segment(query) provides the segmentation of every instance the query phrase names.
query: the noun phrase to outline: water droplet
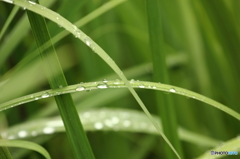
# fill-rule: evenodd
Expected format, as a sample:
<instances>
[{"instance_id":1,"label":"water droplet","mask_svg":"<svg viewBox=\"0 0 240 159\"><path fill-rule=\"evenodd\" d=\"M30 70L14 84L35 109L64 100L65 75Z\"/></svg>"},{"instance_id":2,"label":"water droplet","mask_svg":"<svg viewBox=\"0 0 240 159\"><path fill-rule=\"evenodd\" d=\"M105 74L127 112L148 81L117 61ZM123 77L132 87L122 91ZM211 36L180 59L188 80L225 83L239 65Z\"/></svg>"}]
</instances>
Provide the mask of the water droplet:
<instances>
[{"instance_id":1,"label":"water droplet","mask_svg":"<svg viewBox=\"0 0 240 159\"><path fill-rule=\"evenodd\" d=\"M91 46L92 43L89 37L85 37L84 40L85 44L88 44L86 45Z\"/></svg>"},{"instance_id":2,"label":"water droplet","mask_svg":"<svg viewBox=\"0 0 240 159\"><path fill-rule=\"evenodd\" d=\"M171 92L175 93L177 91L173 88L171 88L170 91Z\"/></svg>"},{"instance_id":3,"label":"water droplet","mask_svg":"<svg viewBox=\"0 0 240 159\"><path fill-rule=\"evenodd\" d=\"M22 138L26 137L28 133L24 130L20 131L19 130L18 135L21 139Z\"/></svg>"},{"instance_id":4,"label":"water droplet","mask_svg":"<svg viewBox=\"0 0 240 159\"><path fill-rule=\"evenodd\" d=\"M98 84L97 87L101 89L104 89L109 87L105 84Z\"/></svg>"},{"instance_id":5,"label":"water droplet","mask_svg":"<svg viewBox=\"0 0 240 159\"><path fill-rule=\"evenodd\" d=\"M107 119L104 121L104 124L108 127L113 127L113 122L112 124L111 120Z\"/></svg>"},{"instance_id":6,"label":"water droplet","mask_svg":"<svg viewBox=\"0 0 240 159\"><path fill-rule=\"evenodd\" d=\"M80 38L81 37L81 33L78 31L76 31L75 38Z\"/></svg>"},{"instance_id":7,"label":"water droplet","mask_svg":"<svg viewBox=\"0 0 240 159\"><path fill-rule=\"evenodd\" d=\"M103 81L101 82L107 83L109 81L107 79L103 79Z\"/></svg>"},{"instance_id":8,"label":"water droplet","mask_svg":"<svg viewBox=\"0 0 240 159\"><path fill-rule=\"evenodd\" d=\"M141 88L145 88L146 87L142 84L141 84L137 87Z\"/></svg>"},{"instance_id":9,"label":"water droplet","mask_svg":"<svg viewBox=\"0 0 240 159\"><path fill-rule=\"evenodd\" d=\"M36 97L35 100L38 100L40 98Z\"/></svg>"},{"instance_id":10,"label":"water droplet","mask_svg":"<svg viewBox=\"0 0 240 159\"><path fill-rule=\"evenodd\" d=\"M45 98L46 98L50 96L50 94L46 92L47 93L45 93L40 97Z\"/></svg>"},{"instance_id":11,"label":"water droplet","mask_svg":"<svg viewBox=\"0 0 240 159\"><path fill-rule=\"evenodd\" d=\"M86 88L82 86L78 86L76 89L76 91L84 91L85 89Z\"/></svg>"},{"instance_id":12,"label":"water droplet","mask_svg":"<svg viewBox=\"0 0 240 159\"><path fill-rule=\"evenodd\" d=\"M43 133L46 134L50 134L54 133L55 129L52 127L46 127L43 129Z\"/></svg>"},{"instance_id":13,"label":"water droplet","mask_svg":"<svg viewBox=\"0 0 240 159\"><path fill-rule=\"evenodd\" d=\"M94 124L94 128L98 130L102 129L103 128L103 124L101 122L97 122Z\"/></svg>"},{"instance_id":14,"label":"water droplet","mask_svg":"<svg viewBox=\"0 0 240 159\"><path fill-rule=\"evenodd\" d=\"M120 80L118 79L117 78L114 82L114 84L120 84Z\"/></svg>"},{"instance_id":15,"label":"water droplet","mask_svg":"<svg viewBox=\"0 0 240 159\"><path fill-rule=\"evenodd\" d=\"M131 78L130 83L134 83L135 81L136 80L132 79Z\"/></svg>"},{"instance_id":16,"label":"water droplet","mask_svg":"<svg viewBox=\"0 0 240 159\"><path fill-rule=\"evenodd\" d=\"M37 2L29 1L28 0L29 3L35 5L36 3Z\"/></svg>"},{"instance_id":17,"label":"water droplet","mask_svg":"<svg viewBox=\"0 0 240 159\"><path fill-rule=\"evenodd\" d=\"M57 20L59 20L59 17L56 17Z\"/></svg>"},{"instance_id":18,"label":"water droplet","mask_svg":"<svg viewBox=\"0 0 240 159\"><path fill-rule=\"evenodd\" d=\"M111 121L112 121L113 124L115 124L119 123L119 119L116 117L112 117Z\"/></svg>"},{"instance_id":19,"label":"water droplet","mask_svg":"<svg viewBox=\"0 0 240 159\"><path fill-rule=\"evenodd\" d=\"M151 87L154 89L156 89L156 86Z\"/></svg>"}]
</instances>

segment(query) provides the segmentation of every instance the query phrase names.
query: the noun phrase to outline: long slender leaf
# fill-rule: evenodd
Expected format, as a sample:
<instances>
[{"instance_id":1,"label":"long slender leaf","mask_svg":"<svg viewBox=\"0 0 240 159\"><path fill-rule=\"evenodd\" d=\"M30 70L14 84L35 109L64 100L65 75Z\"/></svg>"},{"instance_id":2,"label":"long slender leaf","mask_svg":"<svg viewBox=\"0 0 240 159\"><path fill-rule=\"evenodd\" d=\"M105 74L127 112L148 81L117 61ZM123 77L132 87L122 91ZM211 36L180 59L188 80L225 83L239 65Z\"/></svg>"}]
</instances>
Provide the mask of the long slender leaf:
<instances>
[{"instance_id":1,"label":"long slender leaf","mask_svg":"<svg viewBox=\"0 0 240 159\"><path fill-rule=\"evenodd\" d=\"M9 147L15 147L24 148L36 151L43 155L46 159L51 159L50 155L49 154L44 148L39 145L32 142L27 141L15 140L0 140L0 146Z\"/></svg>"},{"instance_id":2,"label":"long slender leaf","mask_svg":"<svg viewBox=\"0 0 240 159\"><path fill-rule=\"evenodd\" d=\"M153 73L155 82L159 82L160 81L164 83L169 83L169 77L167 68L166 63L166 58L165 53L166 55L165 47L164 49L165 45L162 28L162 20L160 10L160 0L147 0L146 3L147 12L148 18L149 36L152 56L154 75ZM180 156L183 157L182 149L181 146L179 138L178 140L177 127L177 122L175 110L175 106L173 101L172 96L168 96L164 94L161 92L156 92L156 97L158 105L159 115L161 116L163 128L163 131L166 135ZM172 152L169 148L169 147L164 146L167 158L174 158L175 155Z\"/></svg>"},{"instance_id":3,"label":"long slender leaf","mask_svg":"<svg viewBox=\"0 0 240 159\"><path fill-rule=\"evenodd\" d=\"M7 109L29 102L46 98L53 96L57 96L57 95L69 93L86 91L98 89L121 88L126 88L125 84L121 81L120 80L112 81L108 80L107 84L102 85L102 81L98 82L92 82L84 83L73 85L67 87L51 90L47 90L40 92L21 97L4 103L0 104L0 111ZM238 120L240 120L240 114L237 112L220 103L200 94L193 92L189 90L171 85L164 84L160 83L141 81L131 80L130 83L133 88L148 89L157 90L175 94L177 94L197 100L210 105L230 115ZM50 96L43 96L47 93Z\"/></svg>"},{"instance_id":4,"label":"long slender leaf","mask_svg":"<svg viewBox=\"0 0 240 159\"><path fill-rule=\"evenodd\" d=\"M0 146L0 158L3 159L12 159L12 157L10 153L10 152L6 146L2 146L1 148ZM0 134L0 143L2 141L2 137Z\"/></svg>"},{"instance_id":5,"label":"long slender leaf","mask_svg":"<svg viewBox=\"0 0 240 159\"><path fill-rule=\"evenodd\" d=\"M89 143L88 142L87 138L82 126L74 104L72 98L70 94L55 96L55 99L65 126L66 128L66 132L70 141L74 154L77 159L86 158L90 159L95 157L94 156ZM51 88L55 88L64 87L68 85L66 81L65 77L62 71L57 55L53 46L47 49L46 49L41 46L50 40L50 38L47 27L46 28L46 23L44 18L32 12L27 11L29 19L33 32L35 38L38 46L38 48L44 64L46 74ZM29 1L30 4L36 4L35 2ZM48 97L48 94L43 95Z\"/></svg>"},{"instance_id":6,"label":"long slender leaf","mask_svg":"<svg viewBox=\"0 0 240 159\"><path fill-rule=\"evenodd\" d=\"M118 108L101 108L99 109L92 109L80 112L79 115L83 124L85 131L114 131L118 132L123 131L130 132L143 133L154 134L158 135L157 131L153 127L147 117L142 112L134 110ZM53 117L55 118L50 118L38 119L17 125L2 133L4 134L4 138L13 139L25 138L34 137L42 135L47 135L65 131L62 120L58 117ZM182 140L197 145L207 147L213 147L218 145L222 142L211 138L192 132L181 127L178 128L178 133L181 139ZM153 116L155 121L161 126L161 122L157 116ZM38 123L37 125L34 123ZM25 135L18 135L23 134Z\"/></svg>"}]
</instances>

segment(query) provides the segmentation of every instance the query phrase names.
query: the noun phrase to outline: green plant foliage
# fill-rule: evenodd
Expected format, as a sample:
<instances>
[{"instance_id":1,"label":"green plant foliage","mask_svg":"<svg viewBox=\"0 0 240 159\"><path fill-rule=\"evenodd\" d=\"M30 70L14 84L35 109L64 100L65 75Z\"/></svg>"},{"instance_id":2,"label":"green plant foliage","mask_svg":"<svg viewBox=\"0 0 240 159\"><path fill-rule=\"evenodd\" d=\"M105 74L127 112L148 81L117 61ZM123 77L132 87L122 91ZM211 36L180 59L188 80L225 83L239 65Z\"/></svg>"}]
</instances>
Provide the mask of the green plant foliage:
<instances>
[{"instance_id":1,"label":"green plant foliage","mask_svg":"<svg viewBox=\"0 0 240 159\"><path fill-rule=\"evenodd\" d=\"M15 140L0 140L0 146L11 147L15 147L28 149L36 151L43 155L46 159L51 159L51 158L48 152L42 147L37 144L36 144L32 142L27 141Z\"/></svg>"},{"instance_id":2,"label":"green plant foliage","mask_svg":"<svg viewBox=\"0 0 240 159\"><path fill-rule=\"evenodd\" d=\"M69 113L69 109L75 109L75 117L80 117L88 140L94 155L98 159L110 159L177 158L178 153L182 158L239 158L239 155L210 155L211 151L239 152L239 138L240 102L239 47L240 37L239 2L231 0L193 0L174 0L170 3L166 0L151 0L147 1L131 0L91 0L71 1L41 0L39 6L35 1L21 0L0 0L0 133L5 143L1 145L0 158L7 157L17 159L39 159L44 157L67 159L76 158L73 152L78 146L72 147L67 135L68 130L64 126L61 115ZM51 48L53 43L59 60L58 69L50 69L55 73L46 75L38 49L44 52ZM47 31L42 31L33 37L31 30L35 28L29 23L26 13L31 11L38 16L46 17L46 25L37 25L35 29L39 31L47 27L51 38L45 39L36 46L36 39L44 37ZM69 98L60 103L65 107L60 114L55 100L64 96L72 97L71 103ZM49 87L49 76L54 77L55 83L53 87ZM49 66L55 65L56 58L47 59ZM39 147L40 154L26 149L34 147ZM75 118L69 122L74 128L77 124ZM18 143L18 148L12 148L10 143ZM78 145L79 136L75 134L74 139ZM79 142L84 149L86 144ZM58 71L65 73L60 77ZM61 83L65 77L67 83ZM172 149L164 149L170 145ZM155 94L162 94L161 98ZM177 142L181 145L179 149ZM162 102L166 100L171 102Z\"/></svg>"}]
</instances>

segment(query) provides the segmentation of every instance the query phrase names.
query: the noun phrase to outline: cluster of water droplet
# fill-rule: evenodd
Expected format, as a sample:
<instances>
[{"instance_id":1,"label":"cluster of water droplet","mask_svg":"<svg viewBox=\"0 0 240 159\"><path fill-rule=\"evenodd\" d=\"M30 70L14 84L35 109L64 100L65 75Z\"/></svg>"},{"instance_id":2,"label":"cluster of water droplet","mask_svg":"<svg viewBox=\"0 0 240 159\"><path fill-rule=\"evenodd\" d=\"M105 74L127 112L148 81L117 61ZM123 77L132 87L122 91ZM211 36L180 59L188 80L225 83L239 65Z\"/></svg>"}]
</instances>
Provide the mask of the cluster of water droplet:
<instances>
[{"instance_id":1,"label":"cluster of water droplet","mask_svg":"<svg viewBox=\"0 0 240 159\"><path fill-rule=\"evenodd\" d=\"M85 112L81 115L81 119L84 125L88 125L88 126L92 124L92 127L96 130L111 130L118 131L118 130L125 131L123 130L130 131L134 131L147 132L151 131L152 132L156 132L155 128L152 125L146 117L137 113L133 113L126 111L115 111L107 109L102 109L101 112L97 111L91 111Z\"/></svg>"},{"instance_id":2,"label":"cluster of water droplet","mask_svg":"<svg viewBox=\"0 0 240 159\"><path fill-rule=\"evenodd\" d=\"M53 127L49 127L45 126L45 127L42 128L42 126L40 129L36 129L36 130L31 128L29 129L25 128L27 129L21 129L17 131L16 130L10 131L10 134L7 133L9 132L5 132L1 134L3 138L10 139L16 139L21 138L34 137L38 135L44 134L48 135L46 134L53 134L55 132L55 128ZM34 124L31 125L34 126Z\"/></svg>"},{"instance_id":3,"label":"cluster of water droplet","mask_svg":"<svg viewBox=\"0 0 240 159\"><path fill-rule=\"evenodd\" d=\"M95 48L93 40L89 37L87 36L80 30L74 25L72 25L74 32L75 37L81 39L82 40L83 38L84 43L88 46L93 50L95 50Z\"/></svg>"},{"instance_id":4,"label":"cluster of water droplet","mask_svg":"<svg viewBox=\"0 0 240 159\"><path fill-rule=\"evenodd\" d=\"M120 130L123 131L150 132L157 133L154 127L145 115L136 111L125 110L107 109L101 109L99 110L92 110L83 112L79 114L84 127L87 131L91 130L95 131L96 130L112 130L116 131ZM3 138L12 139L31 137L34 137L38 135L45 134L52 134L56 132L63 131L64 129L63 123L61 119L57 118L49 121L39 121L37 127L34 121L29 124L25 125L16 126L8 131L1 134Z\"/></svg>"}]
</instances>

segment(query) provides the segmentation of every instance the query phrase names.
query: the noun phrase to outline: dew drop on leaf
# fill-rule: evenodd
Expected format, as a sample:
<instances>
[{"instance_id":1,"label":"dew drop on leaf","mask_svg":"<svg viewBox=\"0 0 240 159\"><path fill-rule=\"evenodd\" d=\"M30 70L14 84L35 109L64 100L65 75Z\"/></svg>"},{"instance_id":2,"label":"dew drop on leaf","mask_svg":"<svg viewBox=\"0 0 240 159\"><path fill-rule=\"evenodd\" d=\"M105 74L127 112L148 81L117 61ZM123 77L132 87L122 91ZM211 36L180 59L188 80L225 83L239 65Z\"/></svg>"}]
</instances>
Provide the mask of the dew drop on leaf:
<instances>
[{"instance_id":1,"label":"dew drop on leaf","mask_svg":"<svg viewBox=\"0 0 240 159\"><path fill-rule=\"evenodd\" d=\"M27 136L28 135L27 131L23 130L22 130L18 132L18 136L21 138L23 138Z\"/></svg>"},{"instance_id":2,"label":"dew drop on leaf","mask_svg":"<svg viewBox=\"0 0 240 159\"><path fill-rule=\"evenodd\" d=\"M28 1L29 3L35 5L37 3L33 1Z\"/></svg>"},{"instance_id":3,"label":"dew drop on leaf","mask_svg":"<svg viewBox=\"0 0 240 159\"><path fill-rule=\"evenodd\" d=\"M101 122L97 122L94 124L94 128L98 130L102 129L103 128L103 124Z\"/></svg>"},{"instance_id":4,"label":"dew drop on leaf","mask_svg":"<svg viewBox=\"0 0 240 159\"><path fill-rule=\"evenodd\" d=\"M105 84L99 84L98 83L97 88L104 89L109 87Z\"/></svg>"},{"instance_id":5,"label":"dew drop on leaf","mask_svg":"<svg viewBox=\"0 0 240 159\"><path fill-rule=\"evenodd\" d=\"M76 91L84 91L85 89L85 87L83 86L78 86L76 89Z\"/></svg>"},{"instance_id":6,"label":"dew drop on leaf","mask_svg":"<svg viewBox=\"0 0 240 159\"><path fill-rule=\"evenodd\" d=\"M84 40L85 44L88 44L86 45L91 46L92 43L89 37L85 37Z\"/></svg>"},{"instance_id":7,"label":"dew drop on leaf","mask_svg":"<svg viewBox=\"0 0 240 159\"><path fill-rule=\"evenodd\" d=\"M55 129L52 127L47 127L43 128L43 133L46 134L50 134L54 133Z\"/></svg>"},{"instance_id":8,"label":"dew drop on leaf","mask_svg":"<svg viewBox=\"0 0 240 159\"><path fill-rule=\"evenodd\" d=\"M117 78L114 82L114 84L117 84L115 85L120 84L120 80L118 79Z\"/></svg>"},{"instance_id":9,"label":"dew drop on leaf","mask_svg":"<svg viewBox=\"0 0 240 159\"><path fill-rule=\"evenodd\" d=\"M135 81L136 80L132 79L131 78L130 83L134 83Z\"/></svg>"},{"instance_id":10,"label":"dew drop on leaf","mask_svg":"<svg viewBox=\"0 0 240 159\"><path fill-rule=\"evenodd\" d=\"M171 88L170 91L171 92L175 93L177 91L173 88Z\"/></svg>"},{"instance_id":11,"label":"dew drop on leaf","mask_svg":"<svg viewBox=\"0 0 240 159\"><path fill-rule=\"evenodd\" d=\"M47 93L45 93L40 97L45 98L46 98L50 96L50 94L46 92Z\"/></svg>"}]
</instances>

